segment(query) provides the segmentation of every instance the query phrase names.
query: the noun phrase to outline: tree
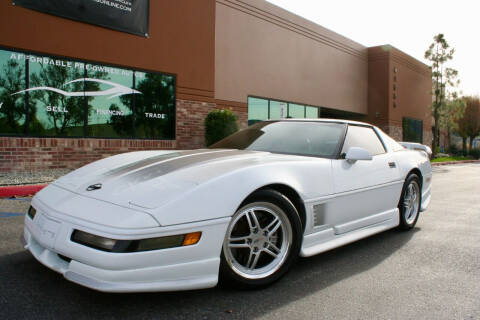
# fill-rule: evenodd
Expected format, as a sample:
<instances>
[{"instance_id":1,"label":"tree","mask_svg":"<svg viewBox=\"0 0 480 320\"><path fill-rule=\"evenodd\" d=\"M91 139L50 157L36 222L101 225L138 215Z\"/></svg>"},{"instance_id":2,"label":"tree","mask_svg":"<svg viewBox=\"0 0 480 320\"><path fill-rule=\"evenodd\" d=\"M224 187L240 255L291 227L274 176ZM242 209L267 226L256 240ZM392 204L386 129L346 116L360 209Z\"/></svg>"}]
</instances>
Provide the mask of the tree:
<instances>
[{"instance_id":1,"label":"tree","mask_svg":"<svg viewBox=\"0 0 480 320\"><path fill-rule=\"evenodd\" d=\"M440 122L439 127L443 129L447 132L447 140L446 144L450 149L451 145L451 133L458 130L458 122L463 116L466 106L465 100L461 98L458 98L456 94L449 97L446 101L445 106L442 110L440 117Z\"/></svg>"},{"instance_id":2,"label":"tree","mask_svg":"<svg viewBox=\"0 0 480 320\"><path fill-rule=\"evenodd\" d=\"M47 112L47 117L55 132L55 135L68 135L68 130L74 126L83 126L85 115L85 99L87 99L87 113L90 114L93 107L89 103L95 98L91 96L70 96L68 97L53 91L38 90L30 92L31 106L35 106L39 102L44 106L55 106L66 112ZM84 78L84 68L62 68L54 65L40 64L39 70L30 76L31 87L43 87L60 88L70 92L97 91L101 88L97 82L88 82L80 81L72 83L66 86L65 84L70 81ZM97 79L106 79L109 74L99 71L94 71L90 76Z\"/></svg>"},{"instance_id":3,"label":"tree","mask_svg":"<svg viewBox=\"0 0 480 320\"><path fill-rule=\"evenodd\" d=\"M237 122L238 118L237 115L230 110L215 110L210 111L205 120L205 137L206 145L209 146L238 131L238 127Z\"/></svg>"},{"instance_id":4,"label":"tree","mask_svg":"<svg viewBox=\"0 0 480 320\"><path fill-rule=\"evenodd\" d=\"M432 114L434 119L433 130L433 151L435 156L435 149L439 145L440 125L442 114L445 114L447 90L455 88L459 83L459 79L457 81L458 71L452 68L446 67L446 63L454 58L453 57L455 49L450 47L443 34L439 34L434 37L434 41L425 53L425 59L429 60L431 63L432 88L434 96L434 100L432 104Z\"/></svg>"},{"instance_id":5,"label":"tree","mask_svg":"<svg viewBox=\"0 0 480 320\"><path fill-rule=\"evenodd\" d=\"M171 76L151 73L147 73L143 80L138 81L136 88L142 94L130 95L124 95L119 98L122 104L131 110L126 116L111 116L109 122L113 127L116 133L130 135L132 134L132 124L134 123L136 137L161 138L172 139L175 135L174 90L173 79ZM115 104L111 104L109 110L112 111L118 111L121 109ZM133 108L132 99L135 99L135 108Z\"/></svg>"},{"instance_id":6,"label":"tree","mask_svg":"<svg viewBox=\"0 0 480 320\"><path fill-rule=\"evenodd\" d=\"M470 141L469 148L468 152L470 153L472 146L474 138L480 134L480 97L463 97L466 105L465 111L463 115L458 121L458 134L462 137L463 143L463 153L466 154L467 152L466 147L467 137Z\"/></svg>"},{"instance_id":7,"label":"tree","mask_svg":"<svg viewBox=\"0 0 480 320\"><path fill-rule=\"evenodd\" d=\"M9 60L4 66L0 73L0 131L4 134L16 134L23 133L24 129L25 116L27 111L25 100L25 94L15 94L25 88L24 76L25 70L16 60Z\"/></svg>"}]
</instances>

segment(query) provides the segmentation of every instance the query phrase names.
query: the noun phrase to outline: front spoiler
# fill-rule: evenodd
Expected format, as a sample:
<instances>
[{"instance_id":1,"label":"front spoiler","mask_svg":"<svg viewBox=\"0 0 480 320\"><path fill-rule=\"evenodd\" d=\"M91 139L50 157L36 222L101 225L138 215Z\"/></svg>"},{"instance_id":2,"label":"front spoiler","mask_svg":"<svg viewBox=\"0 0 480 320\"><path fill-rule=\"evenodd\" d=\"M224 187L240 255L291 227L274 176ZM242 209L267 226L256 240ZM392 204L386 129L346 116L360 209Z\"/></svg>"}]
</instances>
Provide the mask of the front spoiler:
<instances>
[{"instance_id":1,"label":"front spoiler","mask_svg":"<svg viewBox=\"0 0 480 320\"><path fill-rule=\"evenodd\" d=\"M214 258L186 263L163 266L154 266L145 268L130 270L106 270L97 268L72 260L69 262L61 258L58 253L43 247L33 238L29 232L25 228L25 235L21 236L20 240L25 249L29 250L34 257L41 263L47 267L61 274L68 280L91 289L106 292L123 292L174 291L200 289L214 287L218 281L218 271L220 258ZM135 281L135 279L140 279L140 281ZM155 280L160 278L163 280Z\"/></svg>"},{"instance_id":2,"label":"front spoiler","mask_svg":"<svg viewBox=\"0 0 480 320\"><path fill-rule=\"evenodd\" d=\"M184 279L155 282L130 282L126 283L116 282L110 282L98 280L91 278L85 276L72 271L67 271L63 276L68 280L83 286L96 290L104 292L146 292L175 291L201 289L214 287L218 281L218 276L214 275L200 278ZM211 263L218 267L219 261L211 261Z\"/></svg>"},{"instance_id":3,"label":"front spoiler","mask_svg":"<svg viewBox=\"0 0 480 320\"><path fill-rule=\"evenodd\" d=\"M68 221L59 215L49 215L51 209L47 207L37 208L37 213L33 220L26 214L25 221L24 233L20 240L24 248L30 251L33 256L44 265L61 274L68 280L92 289L109 292L168 291L189 290L213 287L217 284L221 249L230 217L157 228L155 230L145 229L120 230L116 233L109 233L112 228L105 228L108 232L99 230L101 226L95 228L82 226L80 221ZM111 238L127 239L156 237L166 235L180 234L199 231L203 234L200 240L196 245L158 250L129 253L113 253L97 250L71 241L71 234L76 228ZM140 231L148 232L143 236Z\"/></svg>"}]
</instances>

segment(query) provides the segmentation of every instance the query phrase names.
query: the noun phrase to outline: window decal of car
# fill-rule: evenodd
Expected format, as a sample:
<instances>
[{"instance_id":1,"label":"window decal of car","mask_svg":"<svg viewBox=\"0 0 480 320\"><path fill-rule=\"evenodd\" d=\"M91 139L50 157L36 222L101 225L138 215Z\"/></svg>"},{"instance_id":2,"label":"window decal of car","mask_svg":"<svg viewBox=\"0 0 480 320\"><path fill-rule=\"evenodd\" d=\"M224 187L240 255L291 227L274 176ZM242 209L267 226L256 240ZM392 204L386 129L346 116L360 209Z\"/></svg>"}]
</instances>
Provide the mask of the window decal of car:
<instances>
[{"instance_id":1,"label":"window decal of car","mask_svg":"<svg viewBox=\"0 0 480 320\"><path fill-rule=\"evenodd\" d=\"M142 92L136 90L110 81L90 78L82 78L74 80L65 83L64 86L73 83L83 81L95 82L110 85L113 87L107 90L99 91L91 91L69 92L57 88L47 87L37 87L31 88L14 93L12 95L18 94L31 91L44 90L52 91L63 95L68 97L85 96L110 96L106 99L111 99L117 97L128 94L142 94Z\"/></svg>"}]
</instances>

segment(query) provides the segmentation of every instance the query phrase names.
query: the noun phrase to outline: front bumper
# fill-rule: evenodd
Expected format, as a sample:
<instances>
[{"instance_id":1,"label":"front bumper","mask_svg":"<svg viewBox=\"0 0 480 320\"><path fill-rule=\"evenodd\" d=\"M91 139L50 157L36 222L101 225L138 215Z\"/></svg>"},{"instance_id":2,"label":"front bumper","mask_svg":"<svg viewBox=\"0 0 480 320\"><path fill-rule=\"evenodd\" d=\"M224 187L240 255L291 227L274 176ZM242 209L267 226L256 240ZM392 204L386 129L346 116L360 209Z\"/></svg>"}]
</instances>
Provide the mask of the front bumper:
<instances>
[{"instance_id":1,"label":"front bumper","mask_svg":"<svg viewBox=\"0 0 480 320\"><path fill-rule=\"evenodd\" d=\"M152 251L128 253L113 253L96 250L71 241L70 237L74 229L79 229L106 237L130 239L140 236L138 230L123 230L113 235L110 228L106 233L99 225L95 229L86 227L73 221L69 221L47 214L48 208L43 207L37 203L37 213L33 220L26 216L24 234L21 240L25 248L29 250L38 261L55 271L60 273L68 280L92 289L108 292L167 291L188 290L212 287L217 284L221 247L230 218L224 218L188 224L144 230L146 237L154 236L163 236L198 231L202 231L202 237L196 245Z\"/></svg>"}]
</instances>

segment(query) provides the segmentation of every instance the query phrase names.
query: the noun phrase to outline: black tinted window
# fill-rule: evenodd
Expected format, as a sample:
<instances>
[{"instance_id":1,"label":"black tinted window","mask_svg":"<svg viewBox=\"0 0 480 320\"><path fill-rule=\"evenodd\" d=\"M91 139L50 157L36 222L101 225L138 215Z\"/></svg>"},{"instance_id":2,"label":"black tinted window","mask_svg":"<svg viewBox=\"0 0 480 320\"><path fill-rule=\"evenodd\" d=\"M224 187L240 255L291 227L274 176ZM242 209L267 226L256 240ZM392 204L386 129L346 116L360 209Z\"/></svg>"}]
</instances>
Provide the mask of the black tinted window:
<instances>
[{"instance_id":1,"label":"black tinted window","mask_svg":"<svg viewBox=\"0 0 480 320\"><path fill-rule=\"evenodd\" d=\"M404 117L402 121L403 131L403 141L414 142L422 143L423 139L423 121Z\"/></svg>"},{"instance_id":2,"label":"black tinted window","mask_svg":"<svg viewBox=\"0 0 480 320\"><path fill-rule=\"evenodd\" d=\"M239 149L244 150L265 151L276 153L291 154L332 158L336 156L337 149L344 133L345 128L344 124L298 121L281 121L277 122L262 122L251 126L226 138L211 146L210 148Z\"/></svg>"},{"instance_id":3,"label":"black tinted window","mask_svg":"<svg viewBox=\"0 0 480 320\"><path fill-rule=\"evenodd\" d=\"M385 153L385 150L382 144L377 135L372 128L359 126L349 125L343 148L341 153L346 153L350 147L358 147L363 148L369 151L372 156L377 155Z\"/></svg>"},{"instance_id":4,"label":"black tinted window","mask_svg":"<svg viewBox=\"0 0 480 320\"><path fill-rule=\"evenodd\" d=\"M96 137L158 139L175 139L175 76L171 75L122 69L106 65L91 64L69 59L10 51L0 49L0 135L18 135L70 137Z\"/></svg>"}]
</instances>

